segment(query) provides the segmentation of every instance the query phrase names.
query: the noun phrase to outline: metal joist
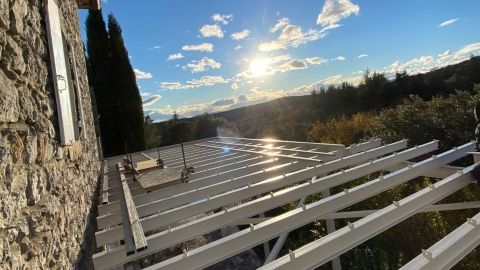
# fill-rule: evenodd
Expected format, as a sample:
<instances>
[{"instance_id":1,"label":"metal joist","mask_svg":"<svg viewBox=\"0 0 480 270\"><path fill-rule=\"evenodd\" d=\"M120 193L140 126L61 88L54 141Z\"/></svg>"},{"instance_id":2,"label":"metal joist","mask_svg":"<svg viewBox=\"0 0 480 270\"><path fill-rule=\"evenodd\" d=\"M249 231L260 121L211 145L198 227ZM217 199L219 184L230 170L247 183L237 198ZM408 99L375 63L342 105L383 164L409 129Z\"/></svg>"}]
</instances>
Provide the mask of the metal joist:
<instances>
[{"instance_id":1,"label":"metal joist","mask_svg":"<svg viewBox=\"0 0 480 270\"><path fill-rule=\"evenodd\" d=\"M220 140L221 141L240 141L255 142L263 144L273 144L277 143L289 145L300 146L300 147L304 146L318 148L323 150L321 151L333 151L345 148L345 146L340 144L331 144L321 143L307 142L291 141L271 139L258 139L244 138L228 137L224 137L220 136L216 138Z\"/></svg>"},{"instance_id":2,"label":"metal joist","mask_svg":"<svg viewBox=\"0 0 480 270\"><path fill-rule=\"evenodd\" d=\"M242 172L237 172L237 174L228 175L227 179L224 175L223 180L228 180L204 187L194 189L187 192L181 193L176 196L154 200L142 205L137 205L137 211L140 217L142 217L161 212L193 202L205 199L229 191L241 188L282 174L299 170L305 168L305 164L298 162L279 164L272 167L260 168L256 168L256 171L245 176L239 177L238 173L242 176ZM103 228L109 226L114 225L119 223L119 214L114 212L108 215L97 217L97 223L99 228Z\"/></svg>"},{"instance_id":3,"label":"metal joist","mask_svg":"<svg viewBox=\"0 0 480 270\"><path fill-rule=\"evenodd\" d=\"M308 154L312 154L330 156L334 156L335 154L336 153L330 152L322 152L316 151L316 149L305 150L301 149L293 149L281 147L277 147L272 145L251 145L247 144L230 142L220 141L207 141L207 143L212 143L224 145L241 146L245 147L258 148L266 150L276 150L286 152L304 153Z\"/></svg>"},{"instance_id":4,"label":"metal joist","mask_svg":"<svg viewBox=\"0 0 480 270\"><path fill-rule=\"evenodd\" d=\"M432 204L467 186L472 182L473 178L470 173L475 165L472 165L434 184L430 187L421 190L372 214L320 239L306 245L296 250L290 254L259 268L263 270L272 269L313 269L327 262L332 258L345 252L404 220L418 212L423 208Z\"/></svg>"},{"instance_id":5,"label":"metal joist","mask_svg":"<svg viewBox=\"0 0 480 270\"><path fill-rule=\"evenodd\" d=\"M255 184L216 196L210 197L198 202L157 214L141 219L143 225L145 230L156 229L173 224L185 218L217 208L264 193L289 185L296 183L305 179L309 179L315 176L325 174L335 170L369 160L406 147L406 141L401 141L395 143L344 158L338 160L308 168L299 171L270 178L260 178L264 180ZM107 239L111 240L116 239L111 235L117 235L121 228L114 228L104 232L97 232L97 242L102 243L101 239ZM418 152L423 153L429 152L437 148L437 142L432 142L423 146ZM408 151L401 156L415 157L415 151ZM330 186L324 186L324 189L339 184L331 180ZM357 171L358 178L364 175L362 171ZM401 157L392 158L388 164L392 164L392 161ZM372 161L377 167L381 165ZM299 196L291 200L297 199L303 196Z\"/></svg>"},{"instance_id":6,"label":"metal joist","mask_svg":"<svg viewBox=\"0 0 480 270\"><path fill-rule=\"evenodd\" d=\"M122 166L119 162L117 165L120 178L123 188L123 192L121 198L122 214L124 239L125 243L125 250L127 256L147 249L147 242L145 238L144 232L140 223L139 220L134 203L133 202L126 179L122 171Z\"/></svg>"},{"instance_id":7,"label":"metal joist","mask_svg":"<svg viewBox=\"0 0 480 270\"><path fill-rule=\"evenodd\" d=\"M297 160L309 161L318 162L322 162L322 160L317 158L316 159L317 155L313 155L309 157L302 157L294 155L286 155L275 152L248 150L237 148L231 147L217 146L205 144L196 144L199 146L203 147L207 147L217 149L221 149L225 151L230 151L241 152L257 154L262 155L266 155L274 157L279 157L292 159Z\"/></svg>"},{"instance_id":8,"label":"metal joist","mask_svg":"<svg viewBox=\"0 0 480 270\"><path fill-rule=\"evenodd\" d=\"M455 265L463 258L467 255L476 247L480 244L480 213L471 218L467 219L467 221L442 239L426 250L422 250L422 253L401 268L401 270L437 270L450 269Z\"/></svg>"},{"instance_id":9,"label":"metal joist","mask_svg":"<svg viewBox=\"0 0 480 270\"><path fill-rule=\"evenodd\" d=\"M258 224L251 229L247 229L218 240L188 252L186 256L177 256L162 262L151 267L151 269L181 269L187 266L194 267L193 269L199 269L208 266L275 237L287 230L295 229L315 220L325 214L339 210L389 189L419 176L425 170L433 169L447 163L457 159L465 155L465 150L473 147L472 143L455 150L450 151L438 157L431 158L416 164L410 168L398 171L337 194L305 206L301 209L296 209L288 212L262 223ZM318 182L323 181L320 178Z\"/></svg>"},{"instance_id":10,"label":"metal joist","mask_svg":"<svg viewBox=\"0 0 480 270\"><path fill-rule=\"evenodd\" d=\"M363 164L358 167L324 177L315 182L303 184L288 188L288 192L284 191L280 191L243 204L229 209L225 212L221 212L214 214L208 216L151 236L147 237L150 249L142 254L138 254L138 258L145 256L155 250L160 250L182 241L187 240L193 236L211 231L220 226L224 226L237 220L243 219L258 213L292 201L306 195L311 194L342 183L341 180L349 181L355 179L371 172L378 171L387 166L410 159L437 149L438 143L435 141L421 146L415 149L409 149L403 152ZM349 157L327 164L323 164L315 168L306 169L291 175L291 178L287 175L284 179L306 179L305 177L318 175L332 170L336 170L342 167L368 160L405 147L407 142L402 141L396 143ZM125 256L124 258L121 247L94 255L94 261L97 268L107 267L113 261L120 264L129 260ZM97 241L101 241L101 239L109 239L120 236L120 230L109 230L97 234ZM153 219L150 224L154 225L158 222L163 222L162 215L157 218ZM223 199L228 199L230 195L220 198ZM176 213L172 213L174 217Z\"/></svg>"},{"instance_id":11,"label":"metal joist","mask_svg":"<svg viewBox=\"0 0 480 270\"><path fill-rule=\"evenodd\" d=\"M172 186L148 193L133 197L137 206L153 203L160 200L165 200L173 195L176 196L187 194L191 194L199 189L203 189L216 184L220 184L226 180L229 180L254 173L271 171L272 170L279 165L279 159L274 158L266 159L262 157L259 159L250 159L244 162L244 160L234 162L233 166L238 167L235 169L225 170L214 168L210 171L209 176L198 179L194 179L181 185ZM99 207L99 218L104 215L113 214L119 209L117 204L112 203L112 204ZM284 172L280 167L280 170L275 170L276 173ZM290 169L294 169L294 167L290 167Z\"/></svg>"}]
</instances>

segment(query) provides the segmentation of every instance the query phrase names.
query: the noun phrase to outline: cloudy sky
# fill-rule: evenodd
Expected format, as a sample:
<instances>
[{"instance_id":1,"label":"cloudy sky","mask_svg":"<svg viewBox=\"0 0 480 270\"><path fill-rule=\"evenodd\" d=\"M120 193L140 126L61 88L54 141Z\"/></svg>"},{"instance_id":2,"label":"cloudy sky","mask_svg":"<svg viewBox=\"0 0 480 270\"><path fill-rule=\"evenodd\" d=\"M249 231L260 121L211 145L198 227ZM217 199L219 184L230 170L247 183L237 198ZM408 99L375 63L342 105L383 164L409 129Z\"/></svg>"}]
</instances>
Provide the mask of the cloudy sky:
<instances>
[{"instance_id":1,"label":"cloudy sky","mask_svg":"<svg viewBox=\"0 0 480 270\"><path fill-rule=\"evenodd\" d=\"M112 12L120 22L125 40L137 78L143 100L144 111L158 121L168 119L174 111L186 118L200 113L221 111L266 101L284 96L309 94L311 90L323 85L336 84L346 80L356 85L366 69L382 72L388 76L404 69L411 74L423 72L467 59L472 55L480 54L480 17L477 12L480 8L480 0L451 1L447 0L413 0L391 1L343 0L172 0L153 1L141 0L132 1L102 0L104 16ZM83 23L87 15L86 11L82 11L80 16Z\"/></svg>"}]
</instances>

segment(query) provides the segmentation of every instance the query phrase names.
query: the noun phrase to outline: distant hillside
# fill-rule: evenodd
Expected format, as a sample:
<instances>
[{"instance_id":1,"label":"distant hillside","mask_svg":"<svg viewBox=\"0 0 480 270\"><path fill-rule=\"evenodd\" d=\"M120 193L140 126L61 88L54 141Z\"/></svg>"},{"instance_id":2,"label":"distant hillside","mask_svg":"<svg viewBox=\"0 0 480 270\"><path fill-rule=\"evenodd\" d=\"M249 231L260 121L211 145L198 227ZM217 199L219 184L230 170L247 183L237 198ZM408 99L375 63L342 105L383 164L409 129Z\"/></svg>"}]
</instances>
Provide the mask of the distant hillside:
<instances>
[{"instance_id":1,"label":"distant hillside","mask_svg":"<svg viewBox=\"0 0 480 270\"><path fill-rule=\"evenodd\" d=\"M445 96L459 90L473 91L473 85L480 82L480 57L477 56L463 62L428 72L423 74L411 75L405 73L397 73L394 79L388 80L382 73L375 73L365 74L363 82L359 86L354 86L344 83L338 86L333 86L315 91L310 95L285 97L259 104L253 105L213 114L208 117L204 115L186 119L175 120L186 126L185 130L192 130L190 134L185 135L186 140L202 138L195 134L200 122L205 123L228 123L229 128L242 137L272 137L290 140L306 140L308 130L315 121L325 122L333 118L338 118L344 115L348 117L359 112L371 112L375 113L385 108L392 107L411 95L417 95L426 101L437 95ZM156 129L159 137L174 137L172 124L168 121L156 124ZM203 131L197 134L213 134L217 131L215 130L208 132Z\"/></svg>"},{"instance_id":2,"label":"distant hillside","mask_svg":"<svg viewBox=\"0 0 480 270\"><path fill-rule=\"evenodd\" d=\"M480 83L480 57L472 57L471 59L457 64L445 67L425 73L410 76L404 73L397 74L395 79L389 81L382 74L370 74L366 82L357 87L345 85L322 90L313 95L284 97L264 103L248 106L214 114L214 116L221 117L236 125L242 136L250 137L287 135L284 139L296 139L305 138L305 129L314 121L324 121L344 114L348 116L361 111L377 110L397 104L403 99L412 94L418 95L427 100L436 95L447 95L457 90L472 90L475 83Z\"/></svg>"}]
</instances>

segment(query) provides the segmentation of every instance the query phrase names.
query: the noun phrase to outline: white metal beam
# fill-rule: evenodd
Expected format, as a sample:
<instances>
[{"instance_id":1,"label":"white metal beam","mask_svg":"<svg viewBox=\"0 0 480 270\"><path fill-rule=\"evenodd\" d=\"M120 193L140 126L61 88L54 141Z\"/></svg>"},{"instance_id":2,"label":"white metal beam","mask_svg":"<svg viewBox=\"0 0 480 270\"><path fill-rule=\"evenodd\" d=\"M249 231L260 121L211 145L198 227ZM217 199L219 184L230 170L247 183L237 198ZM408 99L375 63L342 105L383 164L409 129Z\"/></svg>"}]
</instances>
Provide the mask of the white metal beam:
<instances>
[{"instance_id":1,"label":"white metal beam","mask_svg":"<svg viewBox=\"0 0 480 270\"><path fill-rule=\"evenodd\" d=\"M327 188L353 180L366 174L380 170L393 164L407 160L426 153L432 151L437 148L438 142L432 142L413 149L409 149L399 153L364 164L351 169L324 177L314 182L295 186L283 191L276 192L271 196L265 196L256 200L248 202L232 208L227 211L214 214L205 217L154 235L147 237L150 250L138 255L139 257L148 255L150 251L160 250L178 242L184 241L198 234L202 234L213 230L219 226L224 226L241 219L292 201L306 195L321 191ZM94 255L94 260L96 267L101 268L107 267L113 262L120 263L128 261L128 258L123 257L122 248L107 251ZM97 241L106 241L101 239L109 239L113 237L117 237L121 231L117 230L117 232L109 231L105 231L97 234ZM344 208L340 202L338 208L340 209ZM316 171L315 174L320 174L322 171ZM369 152L364 153L358 155L363 156ZM370 151L378 151L378 149L374 149ZM358 156L353 158L358 160Z\"/></svg>"},{"instance_id":2,"label":"white metal beam","mask_svg":"<svg viewBox=\"0 0 480 270\"><path fill-rule=\"evenodd\" d=\"M426 250L423 250L422 253L401 268L401 270L415 270L419 269L426 270L437 270L450 269L480 244L480 213L479 213L449 234Z\"/></svg>"},{"instance_id":3,"label":"white metal beam","mask_svg":"<svg viewBox=\"0 0 480 270\"><path fill-rule=\"evenodd\" d=\"M471 202L454 203L446 204L434 204L423 209L418 213L422 213L436 211L447 211L469 209L473 209L480 208L480 201L473 201ZM338 212L326 214L319 218L318 220L331 219L343 219L362 218L374 213L380 209L374 210L364 210L354 211ZM242 220L236 221L228 225L242 225L257 224L268 220L273 217L265 217L263 218L249 218Z\"/></svg>"},{"instance_id":4,"label":"white metal beam","mask_svg":"<svg viewBox=\"0 0 480 270\"><path fill-rule=\"evenodd\" d=\"M288 232L285 232L280 235L275 243L275 244L270 253L265 260L264 264L267 264L272 261L276 259L284 243L287 238L290 231L286 231ZM297 206L297 208L302 207L305 203L306 197L302 197L298 203Z\"/></svg>"},{"instance_id":5,"label":"white metal beam","mask_svg":"<svg viewBox=\"0 0 480 270\"><path fill-rule=\"evenodd\" d=\"M213 264L274 237L287 230L291 230L313 221L318 217L329 212L335 211L353 204L396 186L420 175L423 171L437 168L443 164L453 161L465 155L466 150L474 147L472 142L455 150L449 151L437 157L428 159L418 163L413 166L388 175L381 179L376 179L346 191L342 192L308 205L299 210L293 210L265 222L213 242L188 252L186 254L174 257L148 268L149 269L183 269L187 268L194 269L199 269ZM330 256L326 259L330 260L340 254L333 254L336 256ZM304 269L302 266L288 269Z\"/></svg>"},{"instance_id":6,"label":"white metal beam","mask_svg":"<svg viewBox=\"0 0 480 270\"><path fill-rule=\"evenodd\" d=\"M346 146L339 144L332 144L318 143L308 142L290 141L271 139L259 139L243 138L227 137L223 137L219 136L221 137L216 137L221 141L242 141L257 142L265 144L283 144L299 146L305 146L318 148L323 150L321 151L332 151L340 149L342 149Z\"/></svg>"},{"instance_id":7,"label":"white metal beam","mask_svg":"<svg viewBox=\"0 0 480 270\"><path fill-rule=\"evenodd\" d=\"M212 185L195 189L172 197L152 201L142 205L137 205L138 214L142 217L161 212L193 202L197 201L233 190L245 187L282 174L299 170L307 167L301 162L288 162L290 163L277 164L273 163L271 167L270 164L265 164L265 167L256 165L255 172L244 176L242 171L235 171L230 174L222 174L222 182ZM103 228L120 223L121 221L120 216L117 212L97 217L97 224L98 228Z\"/></svg>"},{"instance_id":8,"label":"white metal beam","mask_svg":"<svg viewBox=\"0 0 480 270\"><path fill-rule=\"evenodd\" d=\"M223 141L207 141L207 143L211 143L224 145L241 146L245 147L258 148L268 150L277 150L285 152L303 153L320 155L333 156L336 154L332 152L323 152L315 151L315 149L308 150L298 149L293 149L281 147L272 146L264 145L259 146L257 145L251 145L240 143L229 142Z\"/></svg>"},{"instance_id":9,"label":"white metal beam","mask_svg":"<svg viewBox=\"0 0 480 270\"><path fill-rule=\"evenodd\" d=\"M395 143L361 153L356 154L342 159L319 165L286 175L268 179L259 183L251 185L247 188L243 188L212 197L205 200L161 213L157 214L141 219L142 225L146 231L155 230L163 226L167 226L186 218L245 199L283 187L318 175L326 174L332 171L380 156L406 147L406 141L401 141ZM405 151L400 155L396 155L387 160L382 159L375 163L372 160L373 168L383 168L381 164L393 164L399 160L404 161L408 158L416 157L420 153L427 153L437 148L438 142L432 142L410 151ZM97 243L103 243L103 239L110 241L116 240L115 236L120 236L121 228L117 227L105 232L97 232ZM323 189L340 184L337 182L331 181L329 185ZM354 175L360 177L364 175L362 171L356 171ZM292 199L292 201L303 196L301 195ZM312 191L307 188L306 192ZM268 206L273 208L273 204Z\"/></svg>"},{"instance_id":10,"label":"white metal beam","mask_svg":"<svg viewBox=\"0 0 480 270\"><path fill-rule=\"evenodd\" d=\"M242 156L237 156L233 158L228 158L222 161L216 162L210 166L203 166L204 170L200 169L200 172L192 174L192 179L187 183L180 185L171 186L158 190L153 191L149 193L138 195L133 198L136 205L144 204L153 201L183 193L192 190L217 183L219 179L213 178L218 176L223 172L229 171L226 169L224 170L222 166L227 165L231 166L231 165L242 168L245 166L250 166L257 163L262 162L274 161L275 158L259 157L262 160L251 159L249 155L244 155ZM99 211L99 215L104 215L118 211L119 207L118 201L104 205L99 205L98 209Z\"/></svg>"},{"instance_id":11,"label":"white metal beam","mask_svg":"<svg viewBox=\"0 0 480 270\"><path fill-rule=\"evenodd\" d=\"M205 147L207 147L217 149L222 149L226 151L243 152L248 153L252 153L262 155L266 155L274 157L291 158L289 159L308 161L318 162L322 162L322 159L319 159L315 157L318 155L313 155L310 157L302 157L294 155L287 155L281 154L277 152L259 151L251 150L239 149L241 148L227 147L217 146L205 144L198 144L198 146Z\"/></svg>"},{"instance_id":12,"label":"white metal beam","mask_svg":"<svg viewBox=\"0 0 480 270\"><path fill-rule=\"evenodd\" d=\"M471 183L473 179L470 172L475 165L472 165L457 173L444 179L401 200L347 226L335 232L302 247L296 250L290 254L260 268L261 270L274 269L313 269L327 262L332 258L345 252L404 220L418 212L423 208L432 204L444 198L465 187Z\"/></svg>"}]
</instances>

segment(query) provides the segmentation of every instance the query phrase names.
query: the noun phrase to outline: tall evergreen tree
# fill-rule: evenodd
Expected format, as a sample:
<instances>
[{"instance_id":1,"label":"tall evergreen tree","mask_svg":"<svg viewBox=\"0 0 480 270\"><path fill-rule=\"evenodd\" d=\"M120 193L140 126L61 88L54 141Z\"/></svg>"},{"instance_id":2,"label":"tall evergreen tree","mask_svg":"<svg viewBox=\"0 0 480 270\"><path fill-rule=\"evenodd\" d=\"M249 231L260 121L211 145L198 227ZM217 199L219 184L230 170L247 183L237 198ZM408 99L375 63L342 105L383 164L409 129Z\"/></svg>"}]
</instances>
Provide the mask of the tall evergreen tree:
<instances>
[{"instance_id":1,"label":"tall evergreen tree","mask_svg":"<svg viewBox=\"0 0 480 270\"><path fill-rule=\"evenodd\" d=\"M119 133L117 137L127 144L129 152L142 150L145 148L144 125L144 117L141 98L133 69L129 60L128 53L125 47L120 26L115 18L113 14L109 14L108 19L109 36L110 64L111 86L114 91L114 95L118 97L115 110L117 117L121 117L117 122Z\"/></svg>"},{"instance_id":2,"label":"tall evergreen tree","mask_svg":"<svg viewBox=\"0 0 480 270\"><path fill-rule=\"evenodd\" d=\"M116 125L113 111L115 101L110 84L109 63L109 55L108 46L109 42L108 35L101 10L89 10L89 14L86 21L87 45L88 61L90 69L90 83L94 90L97 108L99 115L100 127L104 152L107 156L116 153L115 149L118 148L116 141L118 137Z\"/></svg>"}]
</instances>

